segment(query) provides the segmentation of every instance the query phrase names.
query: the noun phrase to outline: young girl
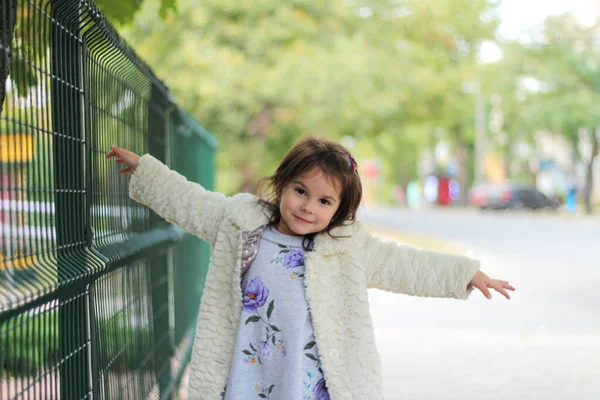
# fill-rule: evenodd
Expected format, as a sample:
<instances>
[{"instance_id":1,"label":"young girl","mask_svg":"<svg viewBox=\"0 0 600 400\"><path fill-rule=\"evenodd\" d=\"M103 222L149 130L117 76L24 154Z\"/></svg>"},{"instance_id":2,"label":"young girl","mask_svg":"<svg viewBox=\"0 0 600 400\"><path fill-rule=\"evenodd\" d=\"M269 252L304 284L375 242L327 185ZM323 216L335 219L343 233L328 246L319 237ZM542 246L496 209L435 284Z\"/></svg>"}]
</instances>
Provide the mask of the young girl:
<instances>
[{"instance_id":1,"label":"young girl","mask_svg":"<svg viewBox=\"0 0 600 400\"><path fill-rule=\"evenodd\" d=\"M367 289L374 288L417 296L467 298L474 287L491 299L490 287L510 299L507 290L515 289L505 281L491 279L479 270L479 262L462 256L425 251L382 241L370 235L355 217L361 200L362 190L356 162L344 147L324 140L308 139L297 143L284 158L274 174L261 182L267 185L261 199L245 192L231 197L208 191L168 168L150 155L139 156L113 145L106 158L117 156L116 162L126 164L121 173L133 172L129 187L130 198L148 206L168 221L201 238L211 245L211 259L201 302L191 364L189 399L211 400L223 398L229 400L263 399L282 400L358 400L383 398L380 366L369 308Z\"/></svg>"}]
</instances>

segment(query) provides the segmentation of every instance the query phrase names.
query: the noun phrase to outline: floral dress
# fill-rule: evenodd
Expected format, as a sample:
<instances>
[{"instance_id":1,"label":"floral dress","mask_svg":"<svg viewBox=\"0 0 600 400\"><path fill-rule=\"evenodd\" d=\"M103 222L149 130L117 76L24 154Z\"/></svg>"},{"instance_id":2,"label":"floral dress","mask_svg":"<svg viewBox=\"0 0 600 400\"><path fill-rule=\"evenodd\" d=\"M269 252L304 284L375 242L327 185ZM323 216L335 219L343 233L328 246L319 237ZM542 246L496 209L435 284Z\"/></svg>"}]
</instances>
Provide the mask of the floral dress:
<instances>
[{"instance_id":1,"label":"floral dress","mask_svg":"<svg viewBox=\"0 0 600 400\"><path fill-rule=\"evenodd\" d=\"M272 227L267 227L262 235L258 252L251 266L242 279L243 306L229 378L223 398L227 400L267 399L276 400L330 400L322 371L309 310L305 297L304 276L304 253L302 249L302 237L287 236L280 233Z\"/></svg>"}]
</instances>

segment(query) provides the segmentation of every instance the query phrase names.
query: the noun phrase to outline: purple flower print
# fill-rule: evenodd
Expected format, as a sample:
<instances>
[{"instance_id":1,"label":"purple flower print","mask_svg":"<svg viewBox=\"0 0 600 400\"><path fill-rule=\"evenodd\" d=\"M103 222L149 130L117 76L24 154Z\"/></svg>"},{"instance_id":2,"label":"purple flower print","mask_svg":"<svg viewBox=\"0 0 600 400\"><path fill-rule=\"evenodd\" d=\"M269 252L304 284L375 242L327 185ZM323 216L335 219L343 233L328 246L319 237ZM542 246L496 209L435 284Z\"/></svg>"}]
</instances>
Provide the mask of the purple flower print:
<instances>
[{"instance_id":1,"label":"purple flower print","mask_svg":"<svg viewBox=\"0 0 600 400\"><path fill-rule=\"evenodd\" d=\"M243 310L252 312L255 311L266 303L269 295L269 289L265 286L259 276L250 280L246 286L244 291L243 302Z\"/></svg>"},{"instance_id":2,"label":"purple flower print","mask_svg":"<svg viewBox=\"0 0 600 400\"><path fill-rule=\"evenodd\" d=\"M259 351L260 355L266 359L270 359L271 353L268 342L264 341L261 341L259 345Z\"/></svg>"},{"instance_id":3,"label":"purple flower print","mask_svg":"<svg viewBox=\"0 0 600 400\"><path fill-rule=\"evenodd\" d=\"M283 265L287 268L294 268L304 264L304 254L302 250L298 249L292 249L284 256Z\"/></svg>"},{"instance_id":4,"label":"purple flower print","mask_svg":"<svg viewBox=\"0 0 600 400\"><path fill-rule=\"evenodd\" d=\"M325 382L324 378L321 378L317 383L313 389L313 393L315 397L315 400L330 400L330 398Z\"/></svg>"}]
</instances>

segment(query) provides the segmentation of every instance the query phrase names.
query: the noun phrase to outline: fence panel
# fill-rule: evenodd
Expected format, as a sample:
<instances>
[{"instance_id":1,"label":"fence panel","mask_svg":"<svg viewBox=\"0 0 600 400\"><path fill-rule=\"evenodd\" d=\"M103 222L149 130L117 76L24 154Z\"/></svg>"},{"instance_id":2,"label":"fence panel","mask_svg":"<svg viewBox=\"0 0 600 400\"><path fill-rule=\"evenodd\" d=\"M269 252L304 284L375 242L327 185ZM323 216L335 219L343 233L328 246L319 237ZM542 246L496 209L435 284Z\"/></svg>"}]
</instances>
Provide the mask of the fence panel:
<instances>
[{"instance_id":1,"label":"fence panel","mask_svg":"<svg viewBox=\"0 0 600 400\"><path fill-rule=\"evenodd\" d=\"M213 189L215 139L175 104L167 88L124 42L92 2L73 0L1 0L0 34L0 399L115 399L168 398L175 388L189 359L199 301L208 259L208 245L165 222L150 210L128 199L129 176L117 174L119 167L104 158L112 143L140 154L150 153L190 179Z\"/></svg>"}]
</instances>

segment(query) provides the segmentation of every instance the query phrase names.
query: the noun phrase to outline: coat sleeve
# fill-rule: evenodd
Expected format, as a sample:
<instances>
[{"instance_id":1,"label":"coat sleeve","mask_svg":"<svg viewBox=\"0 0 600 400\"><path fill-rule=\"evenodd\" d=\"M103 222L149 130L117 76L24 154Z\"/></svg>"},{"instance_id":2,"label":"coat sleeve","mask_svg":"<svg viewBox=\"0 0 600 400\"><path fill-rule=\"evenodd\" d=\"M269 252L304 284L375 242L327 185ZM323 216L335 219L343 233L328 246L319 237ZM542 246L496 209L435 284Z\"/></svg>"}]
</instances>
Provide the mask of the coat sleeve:
<instances>
[{"instance_id":1,"label":"coat sleeve","mask_svg":"<svg viewBox=\"0 0 600 400\"><path fill-rule=\"evenodd\" d=\"M215 241L219 226L223 219L229 198L220 193L208 191L199 184L189 181L182 175L172 170L149 154L145 154L140 158L139 163L131 178L129 185L129 196L134 200L149 207L165 220L178 226L185 231L197 236L213 245Z\"/></svg>"},{"instance_id":2,"label":"coat sleeve","mask_svg":"<svg viewBox=\"0 0 600 400\"><path fill-rule=\"evenodd\" d=\"M481 262L464 256L421 250L412 247L390 242L385 242L363 230L361 237L362 244L360 253L366 276L368 287L404 294L426 297L442 297L462 299L467 299L473 289L467 290L467 286L479 268Z\"/></svg>"}]
</instances>

